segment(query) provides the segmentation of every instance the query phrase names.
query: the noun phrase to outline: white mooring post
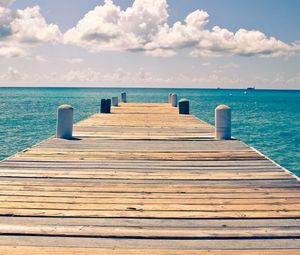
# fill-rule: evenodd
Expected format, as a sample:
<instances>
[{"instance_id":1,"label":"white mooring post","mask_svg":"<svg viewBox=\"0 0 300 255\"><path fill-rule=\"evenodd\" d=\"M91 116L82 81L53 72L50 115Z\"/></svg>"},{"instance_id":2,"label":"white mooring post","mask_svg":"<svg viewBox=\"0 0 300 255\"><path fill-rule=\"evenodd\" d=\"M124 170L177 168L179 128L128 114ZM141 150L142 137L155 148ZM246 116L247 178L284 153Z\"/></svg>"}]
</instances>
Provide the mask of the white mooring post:
<instances>
[{"instance_id":1,"label":"white mooring post","mask_svg":"<svg viewBox=\"0 0 300 255\"><path fill-rule=\"evenodd\" d=\"M59 138L64 139L68 139L72 138L73 126L73 116L74 110L72 106L65 104L58 107L57 120L57 128L56 137Z\"/></svg>"},{"instance_id":2,"label":"white mooring post","mask_svg":"<svg viewBox=\"0 0 300 255\"><path fill-rule=\"evenodd\" d=\"M171 99L172 93L169 93L168 99L168 103L171 103Z\"/></svg>"},{"instance_id":3,"label":"white mooring post","mask_svg":"<svg viewBox=\"0 0 300 255\"><path fill-rule=\"evenodd\" d=\"M182 114L189 115L190 109L189 100L187 99L183 99L179 100L178 107L179 105L179 114Z\"/></svg>"},{"instance_id":4,"label":"white mooring post","mask_svg":"<svg viewBox=\"0 0 300 255\"><path fill-rule=\"evenodd\" d=\"M226 140L230 140L231 138L231 108L225 105L219 105L215 110L215 135L216 139Z\"/></svg>"},{"instance_id":5,"label":"white mooring post","mask_svg":"<svg viewBox=\"0 0 300 255\"><path fill-rule=\"evenodd\" d=\"M126 92L122 92L124 93L121 93L121 101L124 103L128 102L127 101L127 96Z\"/></svg>"},{"instance_id":6,"label":"white mooring post","mask_svg":"<svg viewBox=\"0 0 300 255\"><path fill-rule=\"evenodd\" d=\"M177 94L173 93L171 96L171 106L173 107L177 107Z\"/></svg>"},{"instance_id":7,"label":"white mooring post","mask_svg":"<svg viewBox=\"0 0 300 255\"><path fill-rule=\"evenodd\" d=\"M112 106L113 106L117 107L118 105L118 97L112 97Z\"/></svg>"}]
</instances>

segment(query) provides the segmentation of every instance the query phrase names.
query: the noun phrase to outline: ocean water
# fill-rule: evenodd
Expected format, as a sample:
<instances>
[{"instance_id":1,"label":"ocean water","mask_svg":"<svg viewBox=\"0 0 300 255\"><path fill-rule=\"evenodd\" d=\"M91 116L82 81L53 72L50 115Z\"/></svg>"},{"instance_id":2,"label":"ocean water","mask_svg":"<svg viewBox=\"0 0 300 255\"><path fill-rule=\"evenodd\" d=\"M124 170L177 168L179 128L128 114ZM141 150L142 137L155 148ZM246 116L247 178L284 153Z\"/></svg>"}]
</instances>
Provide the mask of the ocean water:
<instances>
[{"instance_id":1,"label":"ocean water","mask_svg":"<svg viewBox=\"0 0 300 255\"><path fill-rule=\"evenodd\" d=\"M283 91L261 90L250 91L246 96L243 90L183 89L140 89L132 88L128 89L108 88L0 88L0 160L5 158L42 140L47 138L55 133L56 117L56 110L59 105L65 103L71 104L75 109L75 121L79 121L98 111L100 99L118 95L123 91L127 92L128 101L145 102L166 102L169 92L176 92L180 98L188 98L191 102L191 113L212 124L214 123L214 110L217 105L224 104L231 106L233 113L233 136L256 148L289 170L300 176L300 91Z\"/></svg>"}]
</instances>

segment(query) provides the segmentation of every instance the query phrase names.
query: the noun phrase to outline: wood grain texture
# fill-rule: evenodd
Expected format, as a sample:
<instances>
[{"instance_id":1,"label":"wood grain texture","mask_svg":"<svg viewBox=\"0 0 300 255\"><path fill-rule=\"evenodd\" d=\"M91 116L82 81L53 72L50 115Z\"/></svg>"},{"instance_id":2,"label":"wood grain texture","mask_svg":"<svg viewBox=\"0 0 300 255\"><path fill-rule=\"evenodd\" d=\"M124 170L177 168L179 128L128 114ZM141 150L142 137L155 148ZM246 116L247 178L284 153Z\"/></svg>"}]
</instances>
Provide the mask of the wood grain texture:
<instances>
[{"instance_id":1,"label":"wood grain texture","mask_svg":"<svg viewBox=\"0 0 300 255\"><path fill-rule=\"evenodd\" d=\"M81 254L90 255L100 254L103 255L139 255L143 254L147 255L151 255L155 254L160 255L221 255L283 255L281 254L290 255L300 255L299 251L294 249L263 250L194 250L156 249L113 249L93 248L55 247L31 247L25 246L9 247L1 247L0 254L3 255L11 254L12 255L22 255L26 254L37 255L47 255L51 254L62 255L83 255Z\"/></svg>"},{"instance_id":2,"label":"wood grain texture","mask_svg":"<svg viewBox=\"0 0 300 255\"><path fill-rule=\"evenodd\" d=\"M158 254L165 255L169 254L262 255L300 254L300 183L295 177L239 140L219 141L214 139L214 127L191 115L178 115L178 109L165 104L151 103L121 103L119 107L112 107L112 114L95 114L74 126L74 139L63 140L52 137L28 149L18 153L0 163L0 254Z\"/></svg>"}]
</instances>

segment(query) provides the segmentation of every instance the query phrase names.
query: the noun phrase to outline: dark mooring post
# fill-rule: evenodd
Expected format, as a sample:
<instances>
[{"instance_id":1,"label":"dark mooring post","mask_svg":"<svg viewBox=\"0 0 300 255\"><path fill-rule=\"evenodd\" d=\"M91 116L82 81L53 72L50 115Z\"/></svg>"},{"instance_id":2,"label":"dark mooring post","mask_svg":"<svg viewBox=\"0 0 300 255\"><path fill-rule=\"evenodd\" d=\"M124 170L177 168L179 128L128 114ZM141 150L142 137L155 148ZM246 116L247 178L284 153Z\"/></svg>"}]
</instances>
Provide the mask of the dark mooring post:
<instances>
[{"instance_id":1,"label":"dark mooring post","mask_svg":"<svg viewBox=\"0 0 300 255\"><path fill-rule=\"evenodd\" d=\"M179 100L178 107L179 105L179 114L183 114L188 115L190 112L190 104L188 99L183 99Z\"/></svg>"},{"instance_id":2,"label":"dark mooring post","mask_svg":"<svg viewBox=\"0 0 300 255\"><path fill-rule=\"evenodd\" d=\"M118 105L118 97L112 97L112 106L113 106L117 107Z\"/></svg>"},{"instance_id":3,"label":"dark mooring post","mask_svg":"<svg viewBox=\"0 0 300 255\"><path fill-rule=\"evenodd\" d=\"M127 101L127 96L126 92L122 92L124 93L121 93L121 101L124 103L128 102Z\"/></svg>"},{"instance_id":4,"label":"dark mooring post","mask_svg":"<svg viewBox=\"0 0 300 255\"><path fill-rule=\"evenodd\" d=\"M101 113L111 113L111 99L101 99L100 112Z\"/></svg>"}]
</instances>

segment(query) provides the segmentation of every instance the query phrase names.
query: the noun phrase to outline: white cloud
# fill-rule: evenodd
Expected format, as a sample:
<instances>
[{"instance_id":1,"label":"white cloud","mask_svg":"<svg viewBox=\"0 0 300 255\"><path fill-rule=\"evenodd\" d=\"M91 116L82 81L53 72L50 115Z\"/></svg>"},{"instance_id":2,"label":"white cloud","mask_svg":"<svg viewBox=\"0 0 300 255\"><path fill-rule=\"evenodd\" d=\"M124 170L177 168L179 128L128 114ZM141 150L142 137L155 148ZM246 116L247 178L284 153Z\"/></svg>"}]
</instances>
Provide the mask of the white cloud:
<instances>
[{"instance_id":1,"label":"white cloud","mask_svg":"<svg viewBox=\"0 0 300 255\"><path fill-rule=\"evenodd\" d=\"M63 36L65 44L73 44L87 49L91 52L99 52L107 50L114 51L120 51L143 52L147 55L165 57L175 56L182 49L188 49L192 57L212 57L236 55L245 56L273 57L288 56L300 49L300 43L296 42L291 44L285 43L273 37L268 37L260 31L249 31L241 28L236 32L232 32L227 29L216 26L211 30L206 28L209 21L209 14L202 10L197 10L191 13L182 21L178 21L171 25L168 24L168 7L167 0L135 0L131 6L124 11L111 0L106 0L104 4L96 7L85 15L76 26L68 30ZM54 24L48 24L42 15L38 6L27 8L23 10L12 11L8 6L14 1L0 0L0 57L19 57L29 55L30 48L36 45L47 43L61 43L62 35L58 26Z\"/></svg>"},{"instance_id":2,"label":"white cloud","mask_svg":"<svg viewBox=\"0 0 300 255\"><path fill-rule=\"evenodd\" d=\"M282 74L276 74L274 78L270 82L273 84L283 85L286 84L287 81L284 75Z\"/></svg>"},{"instance_id":3,"label":"white cloud","mask_svg":"<svg viewBox=\"0 0 300 255\"><path fill-rule=\"evenodd\" d=\"M7 79L12 80L17 80L21 79L22 76L18 70L11 67L9 67L7 73Z\"/></svg>"},{"instance_id":4,"label":"white cloud","mask_svg":"<svg viewBox=\"0 0 300 255\"><path fill-rule=\"evenodd\" d=\"M259 31L248 31L244 29L240 29L235 33L231 32L226 29L222 29L216 25L210 33L204 33L198 44L196 48L192 53L193 56L209 56L232 55L249 56L272 57L276 57L280 56L289 55L294 51L293 46L285 43L272 37L268 38L266 35Z\"/></svg>"},{"instance_id":5,"label":"white cloud","mask_svg":"<svg viewBox=\"0 0 300 255\"><path fill-rule=\"evenodd\" d=\"M38 55L34 57L35 60L39 62L47 62L47 60L43 57L39 55Z\"/></svg>"},{"instance_id":6,"label":"white cloud","mask_svg":"<svg viewBox=\"0 0 300 255\"><path fill-rule=\"evenodd\" d=\"M0 57L8 58L21 57L26 56L27 54L25 50L23 48L15 46L4 46L0 44Z\"/></svg>"},{"instance_id":7,"label":"white cloud","mask_svg":"<svg viewBox=\"0 0 300 255\"><path fill-rule=\"evenodd\" d=\"M146 83L161 83L170 82L170 80L162 77L158 77L145 70L141 68L136 72L131 72L126 70L119 68L112 72L104 72L96 70L91 69L79 70L73 70L61 76L61 80L65 82L78 83L91 83L95 84L120 83L139 83L137 84Z\"/></svg>"},{"instance_id":8,"label":"white cloud","mask_svg":"<svg viewBox=\"0 0 300 255\"><path fill-rule=\"evenodd\" d=\"M79 64L83 62L84 60L81 58L73 58L71 59L67 59L66 62L70 64Z\"/></svg>"},{"instance_id":9,"label":"white cloud","mask_svg":"<svg viewBox=\"0 0 300 255\"><path fill-rule=\"evenodd\" d=\"M52 24L48 24L40 12L40 8L38 6L27 8L23 10L12 11L12 10L6 7L0 7L0 56L5 57L18 57L22 56L27 55L31 47L41 44L46 43L57 43L61 41L62 35L57 25Z\"/></svg>"},{"instance_id":10,"label":"white cloud","mask_svg":"<svg viewBox=\"0 0 300 255\"><path fill-rule=\"evenodd\" d=\"M12 37L17 41L21 43L33 44L49 42L54 43L60 42L61 36L60 30L57 25L51 24L47 24L45 20L42 16L40 12L40 8L37 6L31 8L27 8L23 10L17 10L15 19L11 23Z\"/></svg>"},{"instance_id":11,"label":"white cloud","mask_svg":"<svg viewBox=\"0 0 300 255\"><path fill-rule=\"evenodd\" d=\"M6 72L7 73L5 73L0 76L1 80L10 81L18 81L22 80L26 78L26 75L25 75L21 73L20 72L20 71L12 67L8 67L8 68Z\"/></svg>"},{"instance_id":12,"label":"white cloud","mask_svg":"<svg viewBox=\"0 0 300 255\"><path fill-rule=\"evenodd\" d=\"M209 21L209 17L208 13L202 10L197 10L187 15L184 21L175 22L171 27L167 22L168 16L168 6L166 0L135 0L132 6L124 10L114 4L112 0L106 0L104 4L98 6L93 10L89 12L79 21L77 25L66 32L64 36L65 43L75 45L86 48L92 52L99 52L107 50L126 51L143 51L148 55L169 57L174 55L181 49L186 48L190 49L192 57L214 57L230 55L270 57L286 56L291 55L294 51L299 50L299 44L287 44L273 37L268 37L263 33L259 31L249 31L244 29L240 29L236 32L232 32L226 29L215 26L212 30L208 30L206 26Z\"/></svg>"},{"instance_id":13,"label":"white cloud","mask_svg":"<svg viewBox=\"0 0 300 255\"><path fill-rule=\"evenodd\" d=\"M211 66L211 63L209 62L205 62L201 64L202 66L206 67Z\"/></svg>"},{"instance_id":14,"label":"white cloud","mask_svg":"<svg viewBox=\"0 0 300 255\"><path fill-rule=\"evenodd\" d=\"M240 84L240 80L237 76L233 76L227 75L221 71L217 70L218 71L213 71L207 74L207 76L194 77L190 78L193 83L201 86L213 86L226 87L230 87L239 86Z\"/></svg>"},{"instance_id":15,"label":"white cloud","mask_svg":"<svg viewBox=\"0 0 300 255\"><path fill-rule=\"evenodd\" d=\"M171 57L176 55L178 53L174 50L164 49L158 48L154 48L156 49L151 49L145 50L145 54L149 56L160 57Z\"/></svg>"},{"instance_id":16,"label":"white cloud","mask_svg":"<svg viewBox=\"0 0 300 255\"><path fill-rule=\"evenodd\" d=\"M14 0L0 0L0 6L4 6L5 7L9 6L14 2L16 1Z\"/></svg>"},{"instance_id":17,"label":"white cloud","mask_svg":"<svg viewBox=\"0 0 300 255\"><path fill-rule=\"evenodd\" d=\"M296 84L300 84L300 73L296 74L296 75L292 77L287 80L286 81L287 84L296 85Z\"/></svg>"},{"instance_id":18,"label":"white cloud","mask_svg":"<svg viewBox=\"0 0 300 255\"><path fill-rule=\"evenodd\" d=\"M220 67L223 69L236 69L240 68L240 64L234 63L230 63L226 64Z\"/></svg>"},{"instance_id":19,"label":"white cloud","mask_svg":"<svg viewBox=\"0 0 300 255\"><path fill-rule=\"evenodd\" d=\"M167 4L165 0L136 0L131 7L127 8L126 11L122 11L120 7L113 4L112 0L106 0L103 6L98 6L93 10L86 14L83 19L78 22L77 26L71 29L65 33L64 38L66 43L71 43L88 48L90 51L95 52L105 50L125 50L138 51L143 50L146 43L150 41L153 35L157 33L163 23L164 24L168 17L167 8Z\"/></svg>"}]
</instances>

